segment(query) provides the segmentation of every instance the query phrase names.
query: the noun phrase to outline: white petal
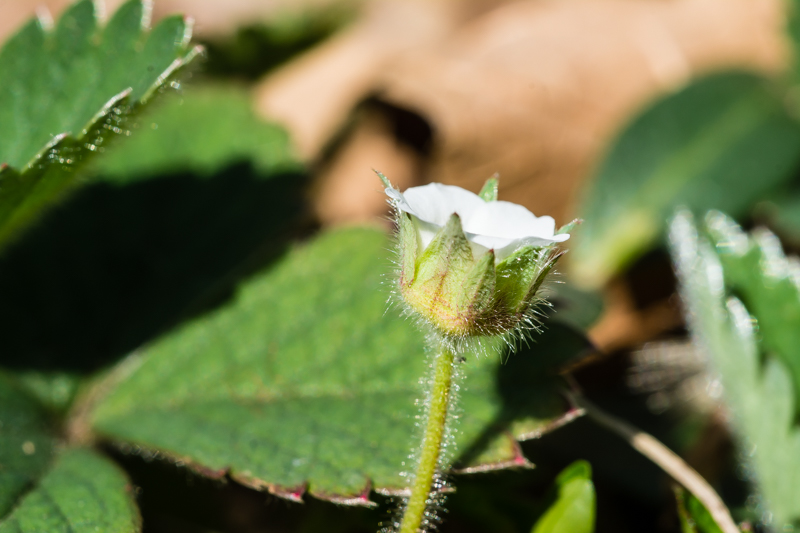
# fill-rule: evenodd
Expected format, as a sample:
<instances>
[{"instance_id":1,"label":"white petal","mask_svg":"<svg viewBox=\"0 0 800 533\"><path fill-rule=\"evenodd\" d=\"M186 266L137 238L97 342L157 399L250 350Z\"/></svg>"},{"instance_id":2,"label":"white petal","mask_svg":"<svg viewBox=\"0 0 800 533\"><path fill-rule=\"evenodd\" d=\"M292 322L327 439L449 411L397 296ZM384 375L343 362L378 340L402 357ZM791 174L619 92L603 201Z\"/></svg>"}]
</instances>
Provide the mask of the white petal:
<instances>
[{"instance_id":1,"label":"white petal","mask_svg":"<svg viewBox=\"0 0 800 533\"><path fill-rule=\"evenodd\" d=\"M397 207L411 214L424 221L443 227L453 213L458 213L462 220L471 216L472 212L486 204L478 195L456 186L450 186L437 183L432 183L424 186L408 188L402 195L405 202L397 202Z\"/></svg>"},{"instance_id":2,"label":"white petal","mask_svg":"<svg viewBox=\"0 0 800 533\"><path fill-rule=\"evenodd\" d=\"M417 225L423 248L428 246L439 229L446 224L452 214L457 213L461 218L466 237L471 243L477 257L489 249L494 249L497 259L502 260L523 245L546 246L569 239L567 234L555 235L555 220L550 216L537 217L523 206L506 201L486 202L477 195L459 187L433 183L423 186L409 188L403 193L389 187L385 191L397 208L412 215L418 219Z\"/></svg>"},{"instance_id":3,"label":"white petal","mask_svg":"<svg viewBox=\"0 0 800 533\"><path fill-rule=\"evenodd\" d=\"M549 238L537 237L525 237L514 239L481 235L467 234L468 239L489 249L494 249L497 260L500 261L521 247L526 245L537 246L547 246L555 243L567 241L570 238L568 234L555 235Z\"/></svg>"},{"instance_id":4,"label":"white petal","mask_svg":"<svg viewBox=\"0 0 800 533\"><path fill-rule=\"evenodd\" d=\"M532 237L552 238L555 230L555 221L550 216L537 217L523 206L503 201L485 203L473 213L469 219L464 221L464 230L470 233L515 239L526 237Z\"/></svg>"},{"instance_id":5,"label":"white petal","mask_svg":"<svg viewBox=\"0 0 800 533\"><path fill-rule=\"evenodd\" d=\"M420 238L423 249L427 248L427 247L441 228L441 226L419 220L416 225Z\"/></svg>"}]
</instances>

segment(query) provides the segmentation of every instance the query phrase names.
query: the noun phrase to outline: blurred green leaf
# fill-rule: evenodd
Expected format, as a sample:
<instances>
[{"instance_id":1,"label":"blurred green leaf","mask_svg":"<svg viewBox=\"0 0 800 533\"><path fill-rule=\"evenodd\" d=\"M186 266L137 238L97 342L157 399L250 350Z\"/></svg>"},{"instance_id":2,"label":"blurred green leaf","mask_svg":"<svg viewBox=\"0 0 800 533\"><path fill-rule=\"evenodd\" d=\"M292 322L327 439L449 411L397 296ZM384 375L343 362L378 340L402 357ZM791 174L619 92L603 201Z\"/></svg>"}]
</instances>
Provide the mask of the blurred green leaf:
<instances>
[{"instance_id":1,"label":"blurred green leaf","mask_svg":"<svg viewBox=\"0 0 800 533\"><path fill-rule=\"evenodd\" d=\"M718 213L711 213L707 220L713 243L698 235L690 215L684 212L678 215L672 223L670 236L692 331L709 355L713 366L719 373L747 471L760 490L763 502L760 506L763 522L777 530L798 523L800 508L796 495L800 493L800 436L795 423L797 413L792 368L787 364L792 354L781 353L781 339L792 336L797 327L796 312L800 304L797 298L798 269L789 262L778 249L764 250L764 237L748 237L731 221ZM741 301L729 295L725 288L731 284L763 292L754 299L755 322ZM757 268L747 268L755 256L762 256ZM769 288L778 285L786 294L781 296ZM764 305L780 305L780 309L764 310ZM764 334L756 337L756 323Z\"/></svg>"},{"instance_id":2,"label":"blurred green leaf","mask_svg":"<svg viewBox=\"0 0 800 533\"><path fill-rule=\"evenodd\" d=\"M298 170L299 166L292 153L287 133L279 126L262 121L253 113L251 97L247 91L235 85L189 86L182 95L171 95L138 116L131 138L122 145L96 159L91 171L105 181L118 184L129 183L176 172L191 172L200 177L210 177L233 164L249 161L257 175L267 176L276 172Z\"/></svg>"},{"instance_id":3,"label":"blurred green leaf","mask_svg":"<svg viewBox=\"0 0 800 533\"><path fill-rule=\"evenodd\" d=\"M238 29L235 33L211 38L203 42L208 58L203 74L216 77L232 77L254 80L322 42L355 17L355 6L344 3L336 3L329 5L316 4L310 9L302 4L294 6L287 4L288 10L271 15L269 20L257 21L251 25Z\"/></svg>"},{"instance_id":4,"label":"blurred green leaf","mask_svg":"<svg viewBox=\"0 0 800 533\"><path fill-rule=\"evenodd\" d=\"M50 464L54 443L54 437L49 426L50 421L46 410L8 375L0 373L0 519L8 513L22 493L27 490L44 472Z\"/></svg>"},{"instance_id":5,"label":"blurred green leaf","mask_svg":"<svg viewBox=\"0 0 800 533\"><path fill-rule=\"evenodd\" d=\"M587 461L576 461L559 474L555 482L557 494L556 499L545 512L532 529L532 533L590 533L594 532L596 499L594 487L591 478L591 467Z\"/></svg>"},{"instance_id":6,"label":"blurred green leaf","mask_svg":"<svg viewBox=\"0 0 800 533\"><path fill-rule=\"evenodd\" d=\"M683 533L722 533L722 530L702 503L692 494L681 487L676 487L675 492L681 529Z\"/></svg>"},{"instance_id":7,"label":"blurred green leaf","mask_svg":"<svg viewBox=\"0 0 800 533\"><path fill-rule=\"evenodd\" d=\"M184 462L211 476L228 473L240 482L297 499L306 488L313 495L347 503L367 503L368 489L393 492L406 487L400 471L411 467L409 456L416 436L420 380L429 370L422 335L394 309L387 312L386 275L391 269L387 238L380 232L363 228L331 232L294 251L272 269L243 286L233 304L184 327L131 358L126 368L135 368L95 410L92 424L101 436ZM546 368L578 355L587 345L581 337L557 326L529 351L512 355L506 365L498 366L500 355L469 355L463 365L455 450L474 459L462 461L465 468L482 469L526 465L515 443L503 438L508 432L520 438L535 438L573 415ZM491 464L476 461L491 449Z\"/></svg>"},{"instance_id":8,"label":"blurred green leaf","mask_svg":"<svg viewBox=\"0 0 800 533\"><path fill-rule=\"evenodd\" d=\"M62 372L21 371L14 374L17 383L51 413L56 414L62 414L68 409L76 395L81 382L81 377L74 374Z\"/></svg>"},{"instance_id":9,"label":"blurred green leaf","mask_svg":"<svg viewBox=\"0 0 800 533\"><path fill-rule=\"evenodd\" d=\"M756 211L756 216L764 219L769 226L773 229L785 240L794 245L800 244L800 193L796 190L781 190L766 201L759 204Z\"/></svg>"},{"instance_id":10,"label":"blurred green leaf","mask_svg":"<svg viewBox=\"0 0 800 533\"><path fill-rule=\"evenodd\" d=\"M800 6L796 0L792 0L786 4L786 28L790 43L792 47L792 57L793 61L791 70L789 71L790 77L790 81L796 83L800 81Z\"/></svg>"},{"instance_id":11,"label":"blurred green leaf","mask_svg":"<svg viewBox=\"0 0 800 533\"><path fill-rule=\"evenodd\" d=\"M698 80L682 90L659 101L640 115L618 138L597 173L584 200L581 215L585 220L571 251L571 264L577 278L591 286L599 286L634 260L660 239L667 219L677 205L683 205L698 213L715 207L736 215L743 213L753 202L790 177L800 157L800 126L789 117L782 98L767 80L741 73L726 73Z\"/></svg>"},{"instance_id":12,"label":"blurred green leaf","mask_svg":"<svg viewBox=\"0 0 800 533\"><path fill-rule=\"evenodd\" d=\"M561 323L574 328L579 331L586 331L598 320L602 313L604 303L600 292L582 290L578 288L568 279L563 283L551 286L548 297L554 307L553 312L549 313L550 320Z\"/></svg>"},{"instance_id":13,"label":"blurred green leaf","mask_svg":"<svg viewBox=\"0 0 800 533\"><path fill-rule=\"evenodd\" d=\"M77 180L77 166L91 155L101 150L109 139L123 133L123 119L146 103L184 66L196 55L197 49L187 50L191 29L182 17L165 18L151 32L147 27L149 12L142 0L132 0L121 6L104 28L98 27L94 1L81 0L67 10L52 30L45 28L40 19L34 19L7 41L0 52L0 161L0 246Z\"/></svg>"},{"instance_id":14,"label":"blurred green leaf","mask_svg":"<svg viewBox=\"0 0 800 533\"><path fill-rule=\"evenodd\" d=\"M7 518L0 522L0 533L35 533L46 532L93 533L98 532L133 533L141 531L141 520L133 498L132 488L123 472L107 459L90 450L74 449L62 453L57 459L51 470L42 479L38 486L25 495Z\"/></svg>"},{"instance_id":15,"label":"blurred green leaf","mask_svg":"<svg viewBox=\"0 0 800 533\"><path fill-rule=\"evenodd\" d=\"M795 391L800 390L800 311L800 264L795 260L790 262L783 254L781 244L773 234L765 230L756 230L749 239L735 222L718 212L712 212L706 218L706 227L723 267L727 287L741 299L747 308L758 319L760 349L780 358L790 371L794 383ZM796 402L800 401L800 395L797 395Z\"/></svg>"}]
</instances>

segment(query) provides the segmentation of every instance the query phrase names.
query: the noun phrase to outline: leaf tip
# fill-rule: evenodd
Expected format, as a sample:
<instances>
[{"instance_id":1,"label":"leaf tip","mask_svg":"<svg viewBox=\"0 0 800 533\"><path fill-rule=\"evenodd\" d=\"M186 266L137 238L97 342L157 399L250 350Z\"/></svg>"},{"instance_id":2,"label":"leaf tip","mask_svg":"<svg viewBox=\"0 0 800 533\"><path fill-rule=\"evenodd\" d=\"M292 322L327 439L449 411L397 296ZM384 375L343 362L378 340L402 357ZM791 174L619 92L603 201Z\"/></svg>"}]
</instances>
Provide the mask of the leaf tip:
<instances>
[{"instance_id":1,"label":"leaf tip","mask_svg":"<svg viewBox=\"0 0 800 533\"><path fill-rule=\"evenodd\" d=\"M153 4L153 0L139 0L142 6L142 12L141 19L140 23L142 30L149 30L151 25L152 20Z\"/></svg>"},{"instance_id":2,"label":"leaf tip","mask_svg":"<svg viewBox=\"0 0 800 533\"><path fill-rule=\"evenodd\" d=\"M275 485L269 485L266 490L271 494L290 501L298 503L303 503L303 497L306 491L306 484L295 487L283 487Z\"/></svg>"},{"instance_id":3,"label":"leaf tip","mask_svg":"<svg viewBox=\"0 0 800 533\"><path fill-rule=\"evenodd\" d=\"M370 499L370 495L372 491L372 484L370 480L367 480L365 486L358 492L352 495L348 495L332 494L323 492L319 493L311 490L311 494L316 498L340 505L372 508L377 507L377 503Z\"/></svg>"},{"instance_id":4,"label":"leaf tip","mask_svg":"<svg viewBox=\"0 0 800 533\"><path fill-rule=\"evenodd\" d=\"M183 15L184 30L180 44L181 47L187 47L189 44L193 34L194 27L195 21L193 17L187 15Z\"/></svg>"},{"instance_id":5,"label":"leaf tip","mask_svg":"<svg viewBox=\"0 0 800 533\"><path fill-rule=\"evenodd\" d=\"M50 11L46 6L37 6L35 14L39 25L44 32L51 32L55 25L54 20Z\"/></svg>"}]
</instances>

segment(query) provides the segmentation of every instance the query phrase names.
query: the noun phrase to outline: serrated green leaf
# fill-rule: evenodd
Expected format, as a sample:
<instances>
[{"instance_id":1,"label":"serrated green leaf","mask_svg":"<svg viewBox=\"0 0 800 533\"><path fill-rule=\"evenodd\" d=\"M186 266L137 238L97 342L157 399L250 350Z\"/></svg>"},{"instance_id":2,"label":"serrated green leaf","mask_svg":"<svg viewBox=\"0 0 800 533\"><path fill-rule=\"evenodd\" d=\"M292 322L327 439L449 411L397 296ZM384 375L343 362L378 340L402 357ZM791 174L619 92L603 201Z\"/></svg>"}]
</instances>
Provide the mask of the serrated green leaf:
<instances>
[{"instance_id":1,"label":"serrated green leaf","mask_svg":"<svg viewBox=\"0 0 800 533\"><path fill-rule=\"evenodd\" d=\"M716 248L705 238L699 237L690 216L683 212L672 221L670 238L693 333L710 357L712 365L720 375L726 402L733 416L734 428L738 436L741 453L762 496L763 520L777 530L798 523L800 508L796 496L800 491L800 433L796 426L796 392L792 383L792 373L783 356L766 348L773 340L757 339L752 318L743 304L726 291L726 284L737 277L723 265L737 261L731 254L747 256L746 252L756 246L754 240L729 228L725 231L734 240L723 242L718 240ZM797 327L796 322L785 321L783 317L770 313L754 316L760 327L773 331ZM756 277L755 282L768 286L776 281L770 269L779 267L781 262L770 264L774 256L761 264L761 269L747 274ZM720 224L714 230L721 237ZM722 263L719 254L726 258Z\"/></svg>"},{"instance_id":2,"label":"serrated green leaf","mask_svg":"<svg viewBox=\"0 0 800 533\"><path fill-rule=\"evenodd\" d=\"M571 264L577 277L588 285L599 286L635 259L661 238L667 219L677 205L686 205L691 211L702 212L715 208L737 215L777 185L790 178L800 156L800 127L787 113L782 99L764 78L738 73L726 73L698 80L682 90L659 101L639 116L618 138L596 175L583 204L581 215L585 221L571 249Z\"/></svg>"},{"instance_id":3,"label":"serrated green leaf","mask_svg":"<svg viewBox=\"0 0 800 533\"><path fill-rule=\"evenodd\" d=\"M268 175L279 171L298 170L297 160L293 157L287 133L279 126L262 121L253 113L250 94L241 87L231 85L189 86L182 95L173 95L150 107L137 117L132 136L126 143L96 159L91 171L104 181L121 184L177 172L191 172L200 177L208 177L233 164L249 161L258 175Z\"/></svg>"},{"instance_id":4,"label":"serrated green leaf","mask_svg":"<svg viewBox=\"0 0 800 533\"><path fill-rule=\"evenodd\" d=\"M11 377L0 372L0 519L8 513L22 493L27 490L44 472L50 463L54 444L54 437L51 432L48 414L40 404L13 381Z\"/></svg>"},{"instance_id":5,"label":"serrated green leaf","mask_svg":"<svg viewBox=\"0 0 800 533\"><path fill-rule=\"evenodd\" d=\"M0 523L0 533L94 533L98 532L133 533L141 531L141 520L133 498L132 487L123 472L109 460L90 450L72 449L61 454L49 472L43 477L38 486L25 495L8 517Z\"/></svg>"},{"instance_id":6,"label":"serrated green leaf","mask_svg":"<svg viewBox=\"0 0 800 533\"><path fill-rule=\"evenodd\" d=\"M229 471L234 479L290 497L299 497L305 487L316 496L353 503L366 503L366 488L390 492L404 489L405 481L398 472L411 466L408 457L417 436L415 401L423 395L418 381L429 371L422 335L395 310L386 311L386 275L391 269L386 237L375 230L355 229L328 233L291 253L274 268L247 283L230 306L184 327L135 356L128 364L139 367L97 406L92 418L97 433L114 441L138 446L184 462L208 473ZM529 352L512 355L507 366L498 368L499 355L470 355L463 364L456 451L476 458L505 431L534 438L573 414L544 369L550 364L568 359L586 348L585 340L554 327L552 335L577 341L543 340ZM516 448L492 455L497 464L464 464L475 469L526 465ZM497 387L501 377L508 384Z\"/></svg>"},{"instance_id":7,"label":"serrated green leaf","mask_svg":"<svg viewBox=\"0 0 800 533\"><path fill-rule=\"evenodd\" d=\"M123 119L146 103L173 75L196 55L197 50L187 50L191 29L182 17L165 18L152 31L147 28L149 12L142 0L132 0L121 6L104 28L98 27L93 0L81 0L67 10L52 30L45 29L40 20L34 19L9 40L0 52L0 160L0 246L76 181L76 168L92 154L101 150L108 140L124 132L121 127Z\"/></svg>"},{"instance_id":8,"label":"serrated green leaf","mask_svg":"<svg viewBox=\"0 0 800 533\"><path fill-rule=\"evenodd\" d=\"M587 461L576 461L561 472L555 482L556 498L532 529L532 533L590 533L594 532L596 499L594 487L591 478L591 467Z\"/></svg>"}]
</instances>

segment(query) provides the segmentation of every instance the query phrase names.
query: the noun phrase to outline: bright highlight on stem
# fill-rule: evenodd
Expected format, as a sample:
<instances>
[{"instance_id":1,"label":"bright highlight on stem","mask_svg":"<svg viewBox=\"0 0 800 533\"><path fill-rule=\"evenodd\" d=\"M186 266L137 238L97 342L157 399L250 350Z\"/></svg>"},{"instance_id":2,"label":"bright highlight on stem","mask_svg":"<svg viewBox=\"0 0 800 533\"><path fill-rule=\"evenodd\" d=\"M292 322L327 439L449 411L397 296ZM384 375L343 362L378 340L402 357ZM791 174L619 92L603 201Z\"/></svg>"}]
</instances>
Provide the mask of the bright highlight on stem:
<instances>
[{"instance_id":1,"label":"bright highlight on stem","mask_svg":"<svg viewBox=\"0 0 800 533\"><path fill-rule=\"evenodd\" d=\"M454 366L454 354L452 350L443 346L435 358L435 372L430 393L430 401L420 457L413 483L411 495L405 510L400 527L399 533L416 533L425 525L426 511L433 484L438 473L444 435L450 401Z\"/></svg>"}]
</instances>

